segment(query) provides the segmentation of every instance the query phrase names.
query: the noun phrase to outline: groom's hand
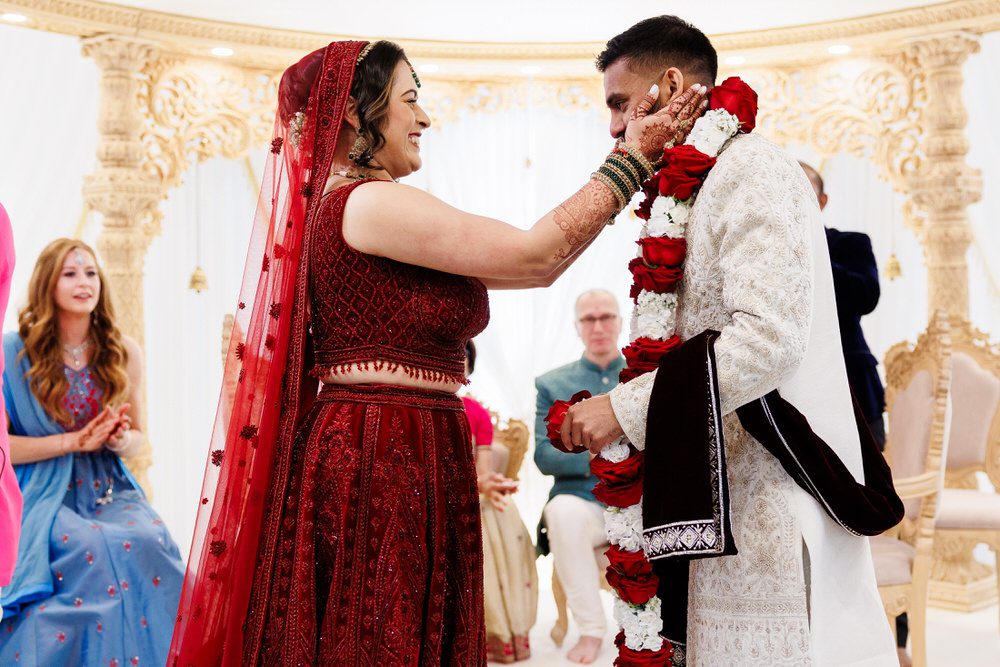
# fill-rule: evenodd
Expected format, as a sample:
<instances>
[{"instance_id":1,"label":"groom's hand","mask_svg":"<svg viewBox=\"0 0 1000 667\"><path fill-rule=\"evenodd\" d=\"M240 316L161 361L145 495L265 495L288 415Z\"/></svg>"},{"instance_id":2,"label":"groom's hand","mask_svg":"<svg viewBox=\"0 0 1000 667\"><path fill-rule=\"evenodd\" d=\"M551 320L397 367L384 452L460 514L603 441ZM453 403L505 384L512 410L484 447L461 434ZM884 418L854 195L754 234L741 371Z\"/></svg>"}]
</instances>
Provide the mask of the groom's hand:
<instances>
[{"instance_id":1,"label":"groom's hand","mask_svg":"<svg viewBox=\"0 0 1000 667\"><path fill-rule=\"evenodd\" d=\"M577 403L570 407L563 422L561 436L563 442L588 448L593 454L597 454L605 446L624 434L611 406L610 397L606 394Z\"/></svg>"}]
</instances>

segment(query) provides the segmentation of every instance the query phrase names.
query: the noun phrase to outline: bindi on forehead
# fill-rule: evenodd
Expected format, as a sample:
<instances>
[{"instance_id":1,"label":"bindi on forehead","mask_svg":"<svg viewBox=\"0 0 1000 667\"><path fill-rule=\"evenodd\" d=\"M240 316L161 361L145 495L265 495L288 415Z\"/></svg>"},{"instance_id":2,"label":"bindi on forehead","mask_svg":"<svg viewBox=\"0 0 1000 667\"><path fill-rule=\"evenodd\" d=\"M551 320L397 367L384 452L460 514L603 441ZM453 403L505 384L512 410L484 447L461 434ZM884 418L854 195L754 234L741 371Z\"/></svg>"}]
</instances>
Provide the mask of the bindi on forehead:
<instances>
[{"instance_id":1,"label":"bindi on forehead","mask_svg":"<svg viewBox=\"0 0 1000 667\"><path fill-rule=\"evenodd\" d=\"M63 266L64 270L71 269L95 268L95 264L90 254L78 249L75 249L67 256Z\"/></svg>"}]
</instances>

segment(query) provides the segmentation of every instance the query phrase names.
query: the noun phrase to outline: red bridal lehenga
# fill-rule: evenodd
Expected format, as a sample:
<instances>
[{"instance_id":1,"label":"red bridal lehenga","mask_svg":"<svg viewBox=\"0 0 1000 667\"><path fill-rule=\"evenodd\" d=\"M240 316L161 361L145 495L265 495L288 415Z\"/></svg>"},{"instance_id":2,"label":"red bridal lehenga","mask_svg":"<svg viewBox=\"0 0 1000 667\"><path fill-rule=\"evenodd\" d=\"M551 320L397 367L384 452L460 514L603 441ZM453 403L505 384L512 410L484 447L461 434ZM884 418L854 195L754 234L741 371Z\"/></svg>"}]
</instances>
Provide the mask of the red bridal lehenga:
<instances>
[{"instance_id":1,"label":"red bridal lehenga","mask_svg":"<svg viewBox=\"0 0 1000 667\"><path fill-rule=\"evenodd\" d=\"M220 401L193 544L171 648L170 665L224 665L453 666L486 665L479 500L468 427L461 400L451 393L381 385L324 385L320 391L314 378L355 364L398 367L420 378L464 380L464 344L488 322L487 291L478 281L355 252L344 243L340 228L346 199L364 180L322 196L362 42L338 42L310 55L284 73L279 91L279 112L251 243L227 366L236 388ZM295 90L309 91L304 112L295 101Z\"/></svg>"}]
</instances>

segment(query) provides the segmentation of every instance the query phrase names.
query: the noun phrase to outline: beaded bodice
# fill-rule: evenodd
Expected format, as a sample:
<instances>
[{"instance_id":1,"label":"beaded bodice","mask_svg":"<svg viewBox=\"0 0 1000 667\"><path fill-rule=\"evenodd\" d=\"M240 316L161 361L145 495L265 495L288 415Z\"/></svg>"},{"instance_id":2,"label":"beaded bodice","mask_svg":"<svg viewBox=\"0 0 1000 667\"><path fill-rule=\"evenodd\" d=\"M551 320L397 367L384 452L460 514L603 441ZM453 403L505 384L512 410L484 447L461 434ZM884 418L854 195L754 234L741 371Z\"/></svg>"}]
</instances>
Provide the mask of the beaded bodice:
<instances>
[{"instance_id":1,"label":"beaded bodice","mask_svg":"<svg viewBox=\"0 0 1000 667\"><path fill-rule=\"evenodd\" d=\"M486 287L477 279L450 274L356 251L345 242L342 233L344 207L351 192L366 181L360 181L340 188L328 195L320 210L308 260L310 264L311 325L316 359L315 374L339 373L354 365L377 370L402 368L410 375L426 379L464 382L465 343L484 329L490 319Z\"/></svg>"},{"instance_id":2,"label":"beaded bodice","mask_svg":"<svg viewBox=\"0 0 1000 667\"><path fill-rule=\"evenodd\" d=\"M88 366L77 371L65 365L64 372L69 383L69 387L64 400L64 405L71 417L72 421L69 430L73 431L81 429L101 411L102 405L103 390L94 380Z\"/></svg>"}]
</instances>

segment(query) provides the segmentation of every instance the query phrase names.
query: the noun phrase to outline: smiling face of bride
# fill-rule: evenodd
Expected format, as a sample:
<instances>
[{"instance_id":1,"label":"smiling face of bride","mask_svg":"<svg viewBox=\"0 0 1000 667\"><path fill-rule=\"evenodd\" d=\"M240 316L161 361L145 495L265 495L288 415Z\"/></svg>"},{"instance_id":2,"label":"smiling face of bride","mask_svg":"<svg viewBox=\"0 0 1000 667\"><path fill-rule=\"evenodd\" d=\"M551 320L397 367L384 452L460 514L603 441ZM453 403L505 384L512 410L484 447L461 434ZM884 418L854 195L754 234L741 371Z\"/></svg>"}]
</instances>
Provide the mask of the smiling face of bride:
<instances>
[{"instance_id":1,"label":"smiling face of bride","mask_svg":"<svg viewBox=\"0 0 1000 667\"><path fill-rule=\"evenodd\" d=\"M420 142L423 131L430 126L430 119L418 103L418 89L411 67L405 60L401 60L395 67L381 133L384 138L384 145L373 154L373 162L385 169L393 178L401 178L421 168Z\"/></svg>"},{"instance_id":2,"label":"smiling face of bride","mask_svg":"<svg viewBox=\"0 0 1000 667\"><path fill-rule=\"evenodd\" d=\"M345 121L350 126L353 160L359 167L376 170L382 169L392 178L401 178L421 168L420 142L423 131L430 126L430 119L420 106L418 100L419 82L402 49L392 42L380 41L370 45L356 69Z\"/></svg>"}]
</instances>

